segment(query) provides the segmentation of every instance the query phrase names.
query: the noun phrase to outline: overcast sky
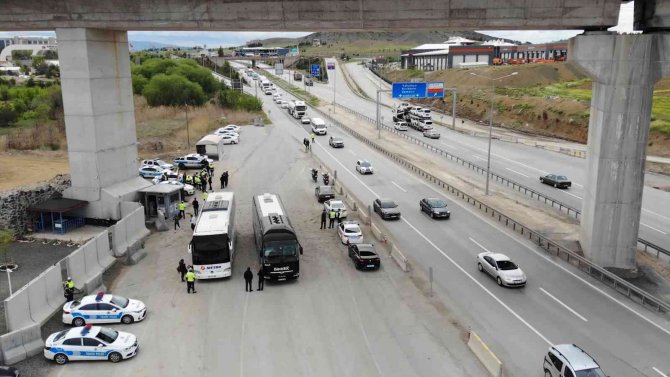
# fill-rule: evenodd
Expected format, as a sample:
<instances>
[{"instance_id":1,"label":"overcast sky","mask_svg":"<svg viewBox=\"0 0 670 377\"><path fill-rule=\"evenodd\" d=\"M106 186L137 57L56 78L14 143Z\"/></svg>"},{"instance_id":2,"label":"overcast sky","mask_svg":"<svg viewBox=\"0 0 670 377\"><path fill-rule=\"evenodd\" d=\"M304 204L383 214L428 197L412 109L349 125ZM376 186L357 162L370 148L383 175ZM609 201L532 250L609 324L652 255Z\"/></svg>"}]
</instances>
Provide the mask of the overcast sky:
<instances>
[{"instance_id":1,"label":"overcast sky","mask_svg":"<svg viewBox=\"0 0 670 377\"><path fill-rule=\"evenodd\" d=\"M229 46L235 46L243 44L248 40L281 37L293 38L310 34L306 32L192 32L162 31L150 32L130 31L129 36L132 41L148 41L183 46L207 45L208 47ZM484 30L479 32L501 38L507 38L524 42L539 43L550 42L569 38L581 33L581 31L569 30L534 31L488 31ZM616 27L609 29L621 32L631 32L633 28L633 2L621 5L619 23ZM0 32L0 37L20 35L30 35L53 36L54 32Z\"/></svg>"}]
</instances>

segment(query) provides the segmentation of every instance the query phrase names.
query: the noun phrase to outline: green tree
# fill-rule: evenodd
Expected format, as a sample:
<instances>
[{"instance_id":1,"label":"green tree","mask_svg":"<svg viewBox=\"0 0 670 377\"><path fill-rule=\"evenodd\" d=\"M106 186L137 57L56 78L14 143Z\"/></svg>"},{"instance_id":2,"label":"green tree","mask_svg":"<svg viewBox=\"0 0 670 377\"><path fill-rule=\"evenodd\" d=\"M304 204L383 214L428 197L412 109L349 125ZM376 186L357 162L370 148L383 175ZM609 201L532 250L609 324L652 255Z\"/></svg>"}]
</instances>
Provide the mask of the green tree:
<instances>
[{"instance_id":1,"label":"green tree","mask_svg":"<svg viewBox=\"0 0 670 377\"><path fill-rule=\"evenodd\" d=\"M211 95L221 88L218 82L212 75L210 70L200 67L192 60L186 60L184 61L180 61L176 67L169 69L166 73L171 75L176 74L184 77L193 82L197 83L206 93Z\"/></svg>"},{"instance_id":2,"label":"green tree","mask_svg":"<svg viewBox=\"0 0 670 377\"><path fill-rule=\"evenodd\" d=\"M0 265L1 267L8 268L11 264L13 269L14 265L10 257L9 246L15 239L13 233L8 230L0 230L0 252L3 261Z\"/></svg>"},{"instance_id":3,"label":"green tree","mask_svg":"<svg viewBox=\"0 0 670 377\"><path fill-rule=\"evenodd\" d=\"M12 105L8 103L4 103L0 102L0 128L5 127L13 126L18 119L18 115Z\"/></svg>"},{"instance_id":4,"label":"green tree","mask_svg":"<svg viewBox=\"0 0 670 377\"><path fill-rule=\"evenodd\" d=\"M218 57L223 57L224 55L224 51L222 47L219 47L218 50Z\"/></svg>"},{"instance_id":5,"label":"green tree","mask_svg":"<svg viewBox=\"0 0 670 377\"><path fill-rule=\"evenodd\" d=\"M172 75L159 74L152 77L150 81L144 86L143 94L150 106L180 106L186 104L199 106L203 104L207 101L207 97L199 84L190 81L182 76L174 74Z\"/></svg>"},{"instance_id":6,"label":"green tree","mask_svg":"<svg viewBox=\"0 0 670 377\"><path fill-rule=\"evenodd\" d=\"M26 65L22 65L20 68L20 72L23 74L29 74L30 72L30 68Z\"/></svg>"},{"instance_id":7,"label":"green tree","mask_svg":"<svg viewBox=\"0 0 670 377\"><path fill-rule=\"evenodd\" d=\"M132 74L133 93L141 96L146 85L149 81L146 77L140 74Z\"/></svg>"},{"instance_id":8,"label":"green tree","mask_svg":"<svg viewBox=\"0 0 670 377\"><path fill-rule=\"evenodd\" d=\"M22 60L30 60L32 55L32 50L13 50L12 53L12 59L13 61Z\"/></svg>"},{"instance_id":9,"label":"green tree","mask_svg":"<svg viewBox=\"0 0 670 377\"><path fill-rule=\"evenodd\" d=\"M144 61L137 69L137 73L138 73L149 79L158 74L164 73L163 74L167 73L168 69L176 67L177 65L176 61L168 59L156 58L152 58Z\"/></svg>"},{"instance_id":10,"label":"green tree","mask_svg":"<svg viewBox=\"0 0 670 377\"><path fill-rule=\"evenodd\" d=\"M58 58L58 52L55 50L45 50L44 53L44 58L48 60L57 60Z\"/></svg>"},{"instance_id":11,"label":"green tree","mask_svg":"<svg viewBox=\"0 0 670 377\"><path fill-rule=\"evenodd\" d=\"M54 65L49 65L46 74L44 75L48 78L60 77L60 71L58 66Z\"/></svg>"}]
</instances>

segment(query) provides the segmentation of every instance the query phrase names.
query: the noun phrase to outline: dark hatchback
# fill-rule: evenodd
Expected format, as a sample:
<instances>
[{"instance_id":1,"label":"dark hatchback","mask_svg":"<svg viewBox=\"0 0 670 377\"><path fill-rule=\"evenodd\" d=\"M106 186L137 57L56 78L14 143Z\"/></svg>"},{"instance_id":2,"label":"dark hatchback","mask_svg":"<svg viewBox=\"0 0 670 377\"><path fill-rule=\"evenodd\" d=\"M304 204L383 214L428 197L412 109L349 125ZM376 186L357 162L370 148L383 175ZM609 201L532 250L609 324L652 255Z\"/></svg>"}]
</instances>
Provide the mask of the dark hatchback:
<instances>
[{"instance_id":1,"label":"dark hatchback","mask_svg":"<svg viewBox=\"0 0 670 377\"><path fill-rule=\"evenodd\" d=\"M382 219L399 219L401 215L400 211L397 204L393 200L387 199L376 199L373 203L373 210L379 214Z\"/></svg>"},{"instance_id":2,"label":"dark hatchback","mask_svg":"<svg viewBox=\"0 0 670 377\"><path fill-rule=\"evenodd\" d=\"M432 217L430 218L441 218L450 219L450 211L448 210L446 201L438 198L425 198L420 200L420 210L426 213Z\"/></svg>"},{"instance_id":3,"label":"dark hatchback","mask_svg":"<svg viewBox=\"0 0 670 377\"><path fill-rule=\"evenodd\" d=\"M567 188L571 187L571 181L567 177L562 175L549 174L540 178L540 182L557 188Z\"/></svg>"},{"instance_id":4,"label":"dark hatchback","mask_svg":"<svg viewBox=\"0 0 670 377\"><path fill-rule=\"evenodd\" d=\"M348 253L350 258L353 262L356 269L380 269L380 259L378 255L375 250L374 245L370 244L363 243L361 244L350 244L348 248Z\"/></svg>"},{"instance_id":5,"label":"dark hatchback","mask_svg":"<svg viewBox=\"0 0 670 377\"><path fill-rule=\"evenodd\" d=\"M315 188L315 195L317 198L319 202L323 202L327 200L335 198L335 194L333 188L330 186L319 186Z\"/></svg>"}]
</instances>

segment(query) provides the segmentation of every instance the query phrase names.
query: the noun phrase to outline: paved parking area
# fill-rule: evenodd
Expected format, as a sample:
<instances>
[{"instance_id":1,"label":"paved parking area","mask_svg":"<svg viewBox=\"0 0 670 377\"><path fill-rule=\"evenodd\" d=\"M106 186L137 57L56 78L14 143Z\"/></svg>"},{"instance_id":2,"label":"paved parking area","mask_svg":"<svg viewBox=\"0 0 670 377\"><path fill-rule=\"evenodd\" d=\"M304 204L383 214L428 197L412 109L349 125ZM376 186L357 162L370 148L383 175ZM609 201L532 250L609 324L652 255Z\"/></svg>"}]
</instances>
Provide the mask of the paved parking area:
<instances>
[{"instance_id":1,"label":"paved parking area","mask_svg":"<svg viewBox=\"0 0 670 377\"><path fill-rule=\"evenodd\" d=\"M148 256L135 266L122 266L109 286L113 292L146 301L150 311L145 321L128 326L116 325L111 326L137 334L141 350L136 358L117 364L105 362L74 362L62 367L48 362L38 355L29 362L33 375L66 376L243 376L485 376L484 370L465 347L463 331L452 324L444 308L431 302L420 289L385 256L380 271L362 272L354 269L346 254L346 248L338 241L334 230L319 230L320 206L315 200L309 170L317 163L301 150L301 143L283 131L278 118L274 125L263 128L244 127L239 145L227 146L225 159L218 163L215 175L227 169L231 174L229 190L236 192L238 245L234 260L233 277L226 280L196 282L197 294L187 295L185 284L180 282L176 268L179 258L189 259L186 249L192 231L185 220L180 230L151 234L145 245ZM273 192L281 195L305 252L301 259L301 277L295 282L267 284L263 292L245 293L242 275L247 266L257 270L251 223L251 196L262 192ZM55 329L62 328L56 317L49 325Z\"/></svg>"}]
</instances>

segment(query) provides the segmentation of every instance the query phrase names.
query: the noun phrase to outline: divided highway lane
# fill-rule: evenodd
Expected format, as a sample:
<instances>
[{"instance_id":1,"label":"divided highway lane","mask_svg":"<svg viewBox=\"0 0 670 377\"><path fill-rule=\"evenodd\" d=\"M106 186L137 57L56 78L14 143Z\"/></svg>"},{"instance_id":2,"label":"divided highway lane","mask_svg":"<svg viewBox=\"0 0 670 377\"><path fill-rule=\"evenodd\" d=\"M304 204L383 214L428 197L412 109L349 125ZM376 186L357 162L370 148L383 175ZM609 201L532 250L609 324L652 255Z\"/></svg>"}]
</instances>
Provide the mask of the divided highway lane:
<instances>
[{"instance_id":1,"label":"divided highway lane","mask_svg":"<svg viewBox=\"0 0 670 377\"><path fill-rule=\"evenodd\" d=\"M327 137L318 137L314 152L323 160L338 171L338 178L361 199L370 204L377 195L397 200L403 212L403 220L386 223L400 244L422 268L435 268L435 282L445 294L449 310L457 314L463 324L479 331L506 364L510 375L527 376L540 376L542 356L550 343L574 342L591 352L603 365L610 375L631 376L661 376L653 370L670 371L670 364L666 356L670 333L668 320L646 310L623 298L560 261L556 262L542 250L533 247L484 220L476 213L447 197L452 209L452 219L448 221L434 221L418 211L418 201L421 197L441 195L430 187L366 146L331 126L328 133L345 139L345 149L332 149L327 144ZM493 280L477 271L475 255L485 249L505 253L519 263L529 277L529 285L523 289L506 289L497 286ZM358 158L370 159L377 170L373 176L361 176L352 169ZM299 137L306 136L307 127L301 128L291 117L284 113L288 122L276 124ZM266 106L275 106L265 98Z\"/></svg>"},{"instance_id":2,"label":"divided highway lane","mask_svg":"<svg viewBox=\"0 0 670 377\"><path fill-rule=\"evenodd\" d=\"M514 144L493 140L492 149L491 170L580 210L584 193L583 186L586 180L586 161L581 159L520 144ZM644 239L670 250L670 216L664 215L670 212L670 194L645 185L643 193L643 208L639 236ZM452 131L444 127L437 127L442 134L442 139L435 140L424 138L420 132L410 129L408 133L430 144L478 164L486 167L488 141L484 139ZM351 92L344 79L341 71L342 67L333 59L325 59L329 62L335 62L339 71L336 76L337 102L370 116L374 117L376 109L375 104L360 98ZM555 189L539 182L539 177L546 173L557 173L566 175L575 182L570 190ZM361 66L353 65L352 78L367 92L378 87L371 73ZM311 93L327 101L332 101L332 86L329 93L327 88L316 89ZM382 108L386 124L391 121L388 109ZM318 88L319 84L314 85Z\"/></svg>"}]
</instances>

